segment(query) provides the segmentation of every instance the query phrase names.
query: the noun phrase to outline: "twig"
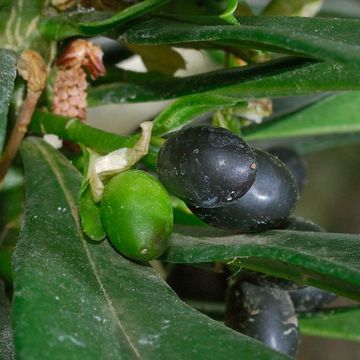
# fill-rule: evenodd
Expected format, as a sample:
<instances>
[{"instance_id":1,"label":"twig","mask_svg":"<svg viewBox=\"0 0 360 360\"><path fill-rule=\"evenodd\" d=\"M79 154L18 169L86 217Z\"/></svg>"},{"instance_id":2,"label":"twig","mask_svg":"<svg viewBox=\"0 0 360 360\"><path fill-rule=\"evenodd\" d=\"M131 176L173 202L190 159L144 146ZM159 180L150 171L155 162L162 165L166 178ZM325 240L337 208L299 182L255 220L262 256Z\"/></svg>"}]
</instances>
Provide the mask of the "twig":
<instances>
[{"instance_id":1,"label":"twig","mask_svg":"<svg viewBox=\"0 0 360 360\"><path fill-rule=\"evenodd\" d=\"M44 61L38 53L32 50L24 50L20 56L17 65L17 69L19 73L27 82L27 95L21 107L13 130L0 163L0 184L1 184L6 174L8 169L18 150L26 132L39 98L46 83L46 66Z\"/></svg>"}]
</instances>

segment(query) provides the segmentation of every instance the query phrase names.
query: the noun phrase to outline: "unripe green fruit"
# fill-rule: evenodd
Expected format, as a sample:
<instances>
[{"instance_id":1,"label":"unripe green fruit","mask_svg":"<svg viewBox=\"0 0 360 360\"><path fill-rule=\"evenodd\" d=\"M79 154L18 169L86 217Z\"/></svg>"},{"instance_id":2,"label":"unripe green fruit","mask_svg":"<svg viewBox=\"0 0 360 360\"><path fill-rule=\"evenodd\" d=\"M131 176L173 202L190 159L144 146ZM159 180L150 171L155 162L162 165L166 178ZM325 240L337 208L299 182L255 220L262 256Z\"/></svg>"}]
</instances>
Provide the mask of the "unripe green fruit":
<instances>
[{"instance_id":1,"label":"unripe green fruit","mask_svg":"<svg viewBox=\"0 0 360 360\"><path fill-rule=\"evenodd\" d=\"M101 217L105 230L111 242L116 249L123 254L128 257L136 260L147 261L157 258L165 251L168 245L168 240L173 228L173 213L169 195L161 184L157 179L145 172L138 170L129 170L114 177L105 187L100 209Z\"/></svg>"}]
</instances>

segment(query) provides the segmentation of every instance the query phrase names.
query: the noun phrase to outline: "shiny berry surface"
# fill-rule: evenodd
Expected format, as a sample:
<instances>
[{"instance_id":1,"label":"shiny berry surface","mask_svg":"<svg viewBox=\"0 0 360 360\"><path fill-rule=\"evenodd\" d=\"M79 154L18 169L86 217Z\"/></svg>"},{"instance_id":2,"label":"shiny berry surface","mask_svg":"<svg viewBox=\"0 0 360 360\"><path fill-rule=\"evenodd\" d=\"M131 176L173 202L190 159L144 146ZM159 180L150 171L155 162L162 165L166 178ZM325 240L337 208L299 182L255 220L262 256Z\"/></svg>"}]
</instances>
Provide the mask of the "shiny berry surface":
<instances>
[{"instance_id":1,"label":"shiny berry surface","mask_svg":"<svg viewBox=\"0 0 360 360\"><path fill-rule=\"evenodd\" d=\"M225 324L230 327L240 332L264 343L275 350L291 356L295 357L298 349L299 336L297 319L294 308L290 297L286 291L276 288L261 287L247 282L239 282L234 285L229 287L226 298L226 309Z\"/></svg>"},{"instance_id":2,"label":"shiny berry surface","mask_svg":"<svg viewBox=\"0 0 360 360\"><path fill-rule=\"evenodd\" d=\"M225 229L236 230L240 232L250 232L263 230L274 227L284 221L291 213L294 209L299 198L298 188L295 180L284 164L276 157L268 153L261 150L254 150L258 164L256 178L254 183L248 192L242 197L227 205L211 209L196 207L190 207L193 213L206 223L213 226Z\"/></svg>"},{"instance_id":3,"label":"shiny berry surface","mask_svg":"<svg viewBox=\"0 0 360 360\"><path fill-rule=\"evenodd\" d=\"M157 170L159 179L167 190L189 204L209 208L226 204L238 198L246 193L254 182L256 173L256 166L255 155L245 141L226 129L207 126L198 126L180 130L169 137L161 148L158 157Z\"/></svg>"},{"instance_id":4,"label":"shiny berry surface","mask_svg":"<svg viewBox=\"0 0 360 360\"><path fill-rule=\"evenodd\" d=\"M289 148L283 147L276 147L266 150L270 153L274 155L285 164L291 173L294 177L297 183L300 193L306 183L306 174L305 163L303 159L299 156L295 150Z\"/></svg>"},{"instance_id":5,"label":"shiny berry surface","mask_svg":"<svg viewBox=\"0 0 360 360\"><path fill-rule=\"evenodd\" d=\"M146 261L152 260L158 257L165 251L168 246L168 240L173 228L173 213L170 198L166 191L156 178L143 171L137 170L128 170L117 175L106 184L100 208L101 219L108 237L115 248L124 255L135 260Z\"/></svg>"},{"instance_id":6,"label":"shiny berry surface","mask_svg":"<svg viewBox=\"0 0 360 360\"><path fill-rule=\"evenodd\" d=\"M322 306L331 302L336 298L336 295L318 288L309 286L300 289L289 291L289 294L293 302L296 313L308 312L316 309L322 307Z\"/></svg>"}]
</instances>

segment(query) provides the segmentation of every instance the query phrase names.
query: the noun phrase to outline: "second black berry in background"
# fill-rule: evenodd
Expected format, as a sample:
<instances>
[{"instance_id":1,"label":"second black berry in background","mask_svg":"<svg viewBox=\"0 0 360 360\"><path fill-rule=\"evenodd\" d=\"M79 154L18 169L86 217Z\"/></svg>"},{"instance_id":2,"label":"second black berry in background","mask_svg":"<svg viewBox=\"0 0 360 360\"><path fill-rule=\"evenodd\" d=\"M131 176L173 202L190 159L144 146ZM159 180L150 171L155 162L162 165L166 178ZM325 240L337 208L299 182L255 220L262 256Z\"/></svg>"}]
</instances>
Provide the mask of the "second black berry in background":
<instances>
[{"instance_id":1,"label":"second black berry in background","mask_svg":"<svg viewBox=\"0 0 360 360\"><path fill-rule=\"evenodd\" d=\"M244 195L255 181L256 169L256 162L254 153L244 140L224 128L218 128L210 126L198 126L180 130L169 137L161 147L158 157L157 170L159 179L166 188L170 192L191 205L209 208L224 205Z\"/></svg>"},{"instance_id":2,"label":"second black berry in background","mask_svg":"<svg viewBox=\"0 0 360 360\"><path fill-rule=\"evenodd\" d=\"M226 307L225 324L230 327L240 332L258 340L264 343L275 350L294 357L297 353L299 340L298 323L292 302L287 292L277 288L270 288L258 286L247 282L240 281L229 286L226 297ZM256 354L253 358L256 359Z\"/></svg>"},{"instance_id":3,"label":"second black berry in background","mask_svg":"<svg viewBox=\"0 0 360 360\"><path fill-rule=\"evenodd\" d=\"M215 227L242 232L250 232L259 231L271 228L278 225L284 221L294 209L299 198L298 188L294 178L284 164L275 156L261 150L254 150L257 161L257 172L255 182L247 193L240 198L224 206L209 209L198 207L190 207L191 211L204 222Z\"/></svg>"},{"instance_id":4,"label":"second black berry in background","mask_svg":"<svg viewBox=\"0 0 360 360\"><path fill-rule=\"evenodd\" d=\"M297 183L300 193L306 183L306 176L305 161L298 155L296 151L290 148L284 147L275 147L267 149L267 153L268 152L274 155L286 165L288 169L294 177Z\"/></svg>"},{"instance_id":5,"label":"second black berry in background","mask_svg":"<svg viewBox=\"0 0 360 360\"><path fill-rule=\"evenodd\" d=\"M336 295L330 292L328 292L318 288L310 286L300 289L293 290L288 292L293 302L296 313L308 312L322 307L323 305L331 303L336 297Z\"/></svg>"}]
</instances>

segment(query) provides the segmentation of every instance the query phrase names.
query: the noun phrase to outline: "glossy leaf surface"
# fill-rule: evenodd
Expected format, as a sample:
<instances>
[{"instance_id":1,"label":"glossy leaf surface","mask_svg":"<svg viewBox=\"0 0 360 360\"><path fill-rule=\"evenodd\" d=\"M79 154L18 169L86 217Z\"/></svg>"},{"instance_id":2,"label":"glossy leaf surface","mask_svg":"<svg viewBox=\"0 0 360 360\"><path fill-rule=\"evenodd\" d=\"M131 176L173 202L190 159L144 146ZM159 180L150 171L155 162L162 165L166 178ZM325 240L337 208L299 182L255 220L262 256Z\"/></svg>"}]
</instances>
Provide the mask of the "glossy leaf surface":
<instances>
[{"instance_id":1,"label":"glossy leaf surface","mask_svg":"<svg viewBox=\"0 0 360 360\"><path fill-rule=\"evenodd\" d=\"M16 56L14 52L4 49L0 49L0 69L1 73L0 80L0 153L3 147L6 133L7 123L7 117L10 100L11 95L14 87L14 83L16 75Z\"/></svg>"},{"instance_id":2,"label":"glossy leaf surface","mask_svg":"<svg viewBox=\"0 0 360 360\"><path fill-rule=\"evenodd\" d=\"M328 97L302 110L281 118L270 121L249 129L244 134L248 140L270 139L277 138L288 138L310 136L314 136L349 133L360 132L360 92L348 92Z\"/></svg>"},{"instance_id":3,"label":"glossy leaf surface","mask_svg":"<svg viewBox=\"0 0 360 360\"><path fill-rule=\"evenodd\" d=\"M104 12L88 11L61 14L52 18L48 18L43 21L41 31L44 36L51 39L59 40L74 36L88 36L100 34L142 15L147 13L167 3L170 0L144 0L125 9L116 14Z\"/></svg>"},{"instance_id":4,"label":"glossy leaf surface","mask_svg":"<svg viewBox=\"0 0 360 360\"><path fill-rule=\"evenodd\" d=\"M222 108L231 107L236 105L240 102L237 98L224 96L217 94L206 93L198 95L193 95L179 99L174 103L170 105L164 110L154 119L153 134L156 135L162 135L172 130L175 130L196 117Z\"/></svg>"},{"instance_id":5,"label":"glossy leaf surface","mask_svg":"<svg viewBox=\"0 0 360 360\"><path fill-rule=\"evenodd\" d=\"M89 184L87 184L81 192L80 190L79 201L79 207L78 209L81 220L81 223L83 231L91 240L96 241L100 241L104 239L106 235L103 225L100 218L100 210L98 204L95 204L93 200Z\"/></svg>"},{"instance_id":6,"label":"glossy leaf surface","mask_svg":"<svg viewBox=\"0 0 360 360\"><path fill-rule=\"evenodd\" d=\"M0 358L6 360L15 360L15 354L13 340L13 336L10 321L10 305L5 291L5 287L3 282L0 278Z\"/></svg>"},{"instance_id":7,"label":"glossy leaf surface","mask_svg":"<svg viewBox=\"0 0 360 360\"><path fill-rule=\"evenodd\" d=\"M285 58L267 63L241 68L236 68L225 70L220 70L182 78L136 80L132 82L124 80L110 84L96 86L89 89L88 102L89 107L101 105L123 103L131 103L170 99L214 90L224 96L233 96L242 99L249 97L291 96L326 91L360 90L360 72L356 68L327 63L322 63L312 60L297 58Z\"/></svg>"},{"instance_id":8,"label":"glossy leaf surface","mask_svg":"<svg viewBox=\"0 0 360 360\"><path fill-rule=\"evenodd\" d=\"M18 357L29 359L51 358L64 359L120 359L134 359L139 358L156 359L168 357L185 358L199 357L210 352L216 359L227 359L240 353L243 359L264 359L279 360L288 358L272 351L259 343L233 331L197 312L184 304L150 267L130 262L116 252L106 241L96 245L88 243L83 237L76 208L76 202L81 180L79 173L56 151L40 140L31 138L24 143L22 148L27 184L27 206L24 228L15 253L15 287L13 311L13 321L15 328L15 343Z\"/></svg>"},{"instance_id":9,"label":"glossy leaf surface","mask_svg":"<svg viewBox=\"0 0 360 360\"><path fill-rule=\"evenodd\" d=\"M360 244L358 235L324 233L302 232L283 230L275 230L253 234L233 235L219 231L213 228L196 230L192 227L181 231L186 234L175 233L172 237L169 250L163 257L165 261L176 263L197 263L218 262L236 264L243 267L288 279L301 283L316 286L355 299L360 299Z\"/></svg>"},{"instance_id":10,"label":"glossy leaf surface","mask_svg":"<svg viewBox=\"0 0 360 360\"><path fill-rule=\"evenodd\" d=\"M352 306L350 307L330 309L307 315L303 315L300 319L300 328L302 333L311 336L318 336L330 338L356 341L360 342L360 326L359 322L360 314L360 306Z\"/></svg>"},{"instance_id":11,"label":"glossy leaf surface","mask_svg":"<svg viewBox=\"0 0 360 360\"><path fill-rule=\"evenodd\" d=\"M120 40L126 43L133 43L141 45L182 44L209 42L215 44L270 50L282 53L298 54L316 59L330 60L349 65L360 66L360 19L343 19L311 18L279 16L271 17L246 16L237 18L241 25L222 25L211 23L211 25L204 25L161 19L153 19L134 26L120 35ZM193 22L200 22L198 18Z\"/></svg>"}]
</instances>

